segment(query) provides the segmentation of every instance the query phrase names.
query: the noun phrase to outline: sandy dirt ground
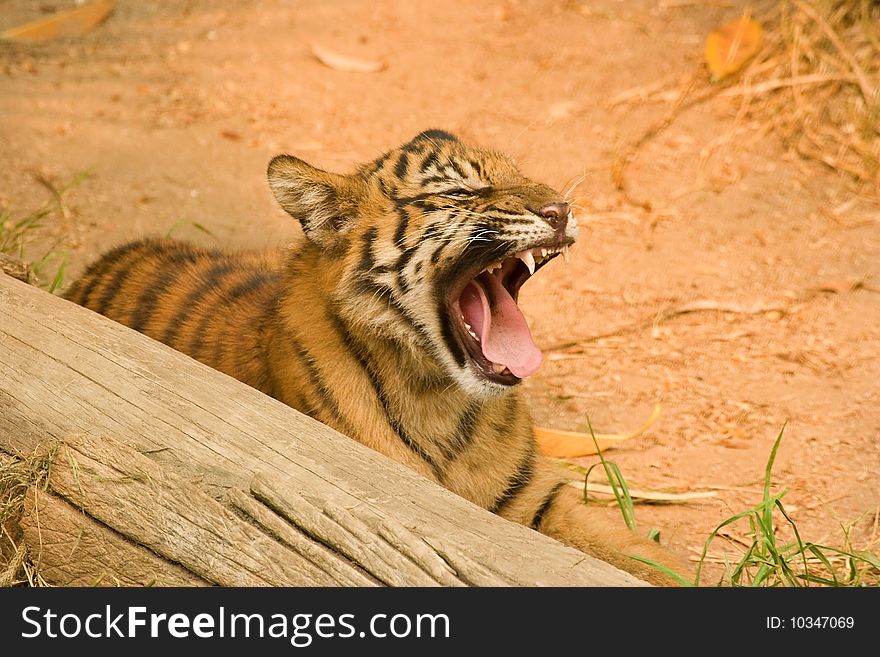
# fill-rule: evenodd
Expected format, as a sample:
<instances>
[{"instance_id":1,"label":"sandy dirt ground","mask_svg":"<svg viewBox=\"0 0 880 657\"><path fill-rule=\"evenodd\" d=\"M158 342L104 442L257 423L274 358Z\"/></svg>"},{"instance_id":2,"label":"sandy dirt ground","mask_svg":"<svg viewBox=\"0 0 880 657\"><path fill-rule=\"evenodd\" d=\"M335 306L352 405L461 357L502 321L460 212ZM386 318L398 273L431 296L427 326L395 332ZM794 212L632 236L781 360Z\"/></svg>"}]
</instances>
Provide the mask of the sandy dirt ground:
<instances>
[{"instance_id":1,"label":"sandy dirt ground","mask_svg":"<svg viewBox=\"0 0 880 657\"><path fill-rule=\"evenodd\" d=\"M669 102L643 102L633 88L670 88L700 66L703 40L710 29L741 14L743 4L628 1L287 1L239 2L214 0L172 3L117 2L112 17L90 34L37 46L0 45L0 206L19 216L50 200L51 192L84 171L92 174L64 195L64 208L25 253L36 260L50 247L68 254L68 282L104 249L136 236L168 233L204 244L255 247L283 245L300 229L273 201L264 177L267 160L283 150L340 172L376 156L432 126L512 154L528 175L564 190L574 183L582 235L568 267L557 261L525 287L520 300L546 362L526 386L537 425L584 431L587 416L598 433L634 430L659 403L663 412L648 432L609 453L635 488L678 492L713 491L716 497L689 504L638 505L639 528L660 527L663 543L692 560L719 521L760 501L763 471L775 437L788 422L774 473L792 517L807 540L841 544L840 524L862 518L853 531L855 540L869 541L880 505L880 212L876 198L855 190L840 176L790 155L776 137L741 119L736 97L717 97L684 111L640 152L626 172L632 196L651 200L651 211L629 205L612 184L611 165L621 148L667 114ZM313 43L361 58L381 58L388 66L379 73L344 73L321 64L310 51ZM0 30L71 4L59 1L0 0ZM736 530L712 546L715 557L738 551Z\"/></svg>"}]
</instances>

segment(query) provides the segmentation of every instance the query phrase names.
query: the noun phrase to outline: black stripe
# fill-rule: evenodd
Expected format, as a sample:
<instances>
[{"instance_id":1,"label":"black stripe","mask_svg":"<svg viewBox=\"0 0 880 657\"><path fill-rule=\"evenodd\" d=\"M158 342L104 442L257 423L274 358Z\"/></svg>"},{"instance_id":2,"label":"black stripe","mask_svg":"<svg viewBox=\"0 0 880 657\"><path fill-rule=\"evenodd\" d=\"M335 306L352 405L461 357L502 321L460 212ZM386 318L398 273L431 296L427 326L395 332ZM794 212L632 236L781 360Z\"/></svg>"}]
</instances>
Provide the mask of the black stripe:
<instances>
[{"instance_id":1,"label":"black stripe","mask_svg":"<svg viewBox=\"0 0 880 657\"><path fill-rule=\"evenodd\" d=\"M379 230L375 227L371 227L368 231L361 236L362 246L361 257L358 266L358 270L363 274L367 274L372 270L374 263L374 258L372 252L372 245L376 240Z\"/></svg>"},{"instance_id":2,"label":"black stripe","mask_svg":"<svg viewBox=\"0 0 880 657\"><path fill-rule=\"evenodd\" d=\"M408 156L405 151L400 157L398 161L395 166L395 175L401 179L405 178L407 172L408 166Z\"/></svg>"},{"instance_id":3,"label":"black stripe","mask_svg":"<svg viewBox=\"0 0 880 657\"><path fill-rule=\"evenodd\" d=\"M455 159L450 159L449 164L455 173L462 179L466 179L468 177Z\"/></svg>"},{"instance_id":4,"label":"black stripe","mask_svg":"<svg viewBox=\"0 0 880 657\"><path fill-rule=\"evenodd\" d=\"M509 407L504 417L504 420L501 424L501 430L502 435L507 436L513 435L514 432L519 423L520 418L519 407L519 397L516 395L510 395L508 398L508 403Z\"/></svg>"},{"instance_id":5,"label":"black stripe","mask_svg":"<svg viewBox=\"0 0 880 657\"><path fill-rule=\"evenodd\" d=\"M271 282L279 278L281 276L273 272L258 271L249 276L246 280L239 284L230 291L228 295L224 295L219 301L218 305L231 305L242 297L262 289ZM219 339L215 341L213 355L213 363L219 363L222 355L223 342ZM212 313L206 313L207 316Z\"/></svg>"},{"instance_id":6,"label":"black stripe","mask_svg":"<svg viewBox=\"0 0 880 657\"><path fill-rule=\"evenodd\" d=\"M484 407L480 402L472 401L460 417L455 430L451 436L445 441L440 444L440 446L447 463L455 459L462 454L467 447L472 443L480 411Z\"/></svg>"},{"instance_id":7,"label":"black stripe","mask_svg":"<svg viewBox=\"0 0 880 657\"><path fill-rule=\"evenodd\" d=\"M395 231L393 244L398 247L402 248L406 230L408 226L409 219L409 215L404 208L397 206L398 220L398 224Z\"/></svg>"},{"instance_id":8,"label":"black stripe","mask_svg":"<svg viewBox=\"0 0 880 657\"><path fill-rule=\"evenodd\" d=\"M419 167L419 171L423 174L433 165L438 165L438 152L434 150L427 154L427 155L421 163Z\"/></svg>"},{"instance_id":9,"label":"black stripe","mask_svg":"<svg viewBox=\"0 0 880 657\"><path fill-rule=\"evenodd\" d=\"M183 325L183 316L192 315L203 299L216 289L225 277L237 269L237 265L229 261L221 261L216 264L205 273L200 286L191 292L181 303L176 314L170 320L162 339L164 343L174 347L179 332Z\"/></svg>"},{"instance_id":10,"label":"black stripe","mask_svg":"<svg viewBox=\"0 0 880 657\"><path fill-rule=\"evenodd\" d=\"M555 501L557 497L567 483L564 482L558 482L548 493L540 506L537 510L532 520L529 524L530 528L538 530L545 515Z\"/></svg>"},{"instance_id":11,"label":"black stripe","mask_svg":"<svg viewBox=\"0 0 880 657\"><path fill-rule=\"evenodd\" d=\"M405 270L409 262L418 251L418 244L410 248L403 250L394 265L394 269L396 270L398 284L404 294L410 290L410 283L405 278Z\"/></svg>"},{"instance_id":12,"label":"black stripe","mask_svg":"<svg viewBox=\"0 0 880 657\"><path fill-rule=\"evenodd\" d=\"M382 167L391 155L390 151L377 158L368 168L369 170L373 171L377 171L382 168Z\"/></svg>"},{"instance_id":13,"label":"black stripe","mask_svg":"<svg viewBox=\"0 0 880 657\"><path fill-rule=\"evenodd\" d=\"M423 201L437 195L432 192L424 192L411 196L395 196L388 194L392 199L397 207L401 208L408 205L411 205L417 202ZM439 180L447 180L444 178L439 178Z\"/></svg>"},{"instance_id":14,"label":"black stripe","mask_svg":"<svg viewBox=\"0 0 880 657\"><path fill-rule=\"evenodd\" d=\"M441 206L434 201L430 199L417 199L408 204L409 206L414 207L427 213L431 213L439 210Z\"/></svg>"},{"instance_id":15,"label":"black stripe","mask_svg":"<svg viewBox=\"0 0 880 657\"><path fill-rule=\"evenodd\" d=\"M431 263L436 265L440 258L444 249L448 244L448 242L443 242L431 253Z\"/></svg>"},{"instance_id":16,"label":"black stripe","mask_svg":"<svg viewBox=\"0 0 880 657\"><path fill-rule=\"evenodd\" d=\"M428 464L437 479L442 482L444 473L437 463L409 434L391 411L390 404L381 382L371 366L367 351L361 347L347 329L340 318L332 313L328 313L328 317L347 349L355 359L370 381L373 391L383 410L388 423L405 445L420 458Z\"/></svg>"},{"instance_id":17,"label":"black stripe","mask_svg":"<svg viewBox=\"0 0 880 657\"><path fill-rule=\"evenodd\" d=\"M142 332L145 326L155 311L160 298L182 274L181 265L190 264L195 264L198 260L197 254L188 249L184 251L180 250L175 253L163 263L165 270L161 277L141 294L137 301L129 326L135 330ZM181 249L187 248L181 245Z\"/></svg>"},{"instance_id":18,"label":"black stripe","mask_svg":"<svg viewBox=\"0 0 880 657\"><path fill-rule=\"evenodd\" d=\"M428 129L418 134L412 141L424 140L427 139L441 141L446 141L459 142L458 138L454 135L444 130L436 129Z\"/></svg>"},{"instance_id":19,"label":"black stripe","mask_svg":"<svg viewBox=\"0 0 880 657\"><path fill-rule=\"evenodd\" d=\"M501 513L517 496L528 484L534 474L535 458L535 443L531 441L528 445L528 450L516 467L515 471L508 480L508 484L503 492L493 503L488 509L494 513Z\"/></svg>"},{"instance_id":20,"label":"black stripe","mask_svg":"<svg viewBox=\"0 0 880 657\"><path fill-rule=\"evenodd\" d=\"M437 304L438 317L445 318L441 323L441 335L448 350L452 355L459 367L463 367L466 362L466 355L464 350L454 332L451 319L447 317L449 312L446 304L441 295Z\"/></svg>"},{"instance_id":21,"label":"black stripe","mask_svg":"<svg viewBox=\"0 0 880 657\"><path fill-rule=\"evenodd\" d=\"M130 275L130 266L136 263L128 263L128 266L120 266L102 292L95 307L96 311L105 315L111 304ZM146 241L138 244L139 249L135 256L136 261L141 261L154 256L161 251L161 245L156 242L150 241ZM145 252L139 250L143 247L151 247L151 249ZM118 265L122 262L120 258L114 264Z\"/></svg>"},{"instance_id":22,"label":"black stripe","mask_svg":"<svg viewBox=\"0 0 880 657\"><path fill-rule=\"evenodd\" d=\"M478 177L481 179L483 178L483 174L482 167L478 161L470 158L469 163L474 170Z\"/></svg>"},{"instance_id":23,"label":"black stripe","mask_svg":"<svg viewBox=\"0 0 880 657\"><path fill-rule=\"evenodd\" d=\"M388 181L384 178L379 178L379 183L380 189L383 195L387 197L392 199L396 198L397 188L396 186L389 186Z\"/></svg>"},{"instance_id":24,"label":"black stripe","mask_svg":"<svg viewBox=\"0 0 880 657\"><path fill-rule=\"evenodd\" d=\"M316 393L318 405L331 414L329 418L325 413L324 418L341 432L353 438L357 438L356 434L341 412L338 403L331 392L325 384L316 364L315 360L297 340L295 336L289 334L289 344L306 371L309 383ZM304 401L308 407L307 414L321 421L322 410L303 397Z\"/></svg>"},{"instance_id":25,"label":"black stripe","mask_svg":"<svg viewBox=\"0 0 880 657\"><path fill-rule=\"evenodd\" d=\"M419 343L424 344L424 338L421 330L414 320L395 297L395 290L387 284L375 281L373 278L363 274L358 274L353 283L355 291L363 295L382 298L388 304L388 308L396 313L399 319L405 323L413 332L417 338Z\"/></svg>"},{"instance_id":26,"label":"black stripe","mask_svg":"<svg viewBox=\"0 0 880 657\"><path fill-rule=\"evenodd\" d=\"M98 284L102 282L103 276L128 254L135 249L139 249L145 245L145 241L139 240L122 245L111 250L105 254L97 261L90 265L80 280L83 281L88 279L88 282L81 288L77 299L67 296L70 301L86 306L92 293Z\"/></svg>"},{"instance_id":27,"label":"black stripe","mask_svg":"<svg viewBox=\"0 0 880 657\"><path fill-rule=\"evenodd\" d=\"M242 296L262 287L269 279L278 276L265 272L258 272L249 276L242 282L238 284L228 292L222 291L213 308L206 308L198 325L191 339L187 353L197 357L204 345L204 335L213 321L223 321L220 307L229 305ZM218 355L219 347L215 344L214 356Z\"/></svg>"},{"instance_id":28,"label":"black stripe","mask_svg":"<svg viewBox=\"0 0 880 657\"><path fill-rule=\"evenodd\" d=\"M405 272L401 271L397 271L397 282L402 294L406 294L410 291L411 287L409 282L405 276Z\"/></svg>"},{"instance_id":29,"label":"black stripe","mask_svg":"<svg viewBox=\"0 0 880 657\"><path fill-rule=\"evenodd\" d=\"M403 152L408 153L418 154L422 152L425 148L426 144L423 142L419 142L418 137L413 140L402 146L401 149Z\"/></svg>"},{"instance_id":30,"label":"black stripe","mask_svg":"<svg viewBox=\"0 0 880 657\"><path fill-rule=\"evenodd\" d=\"M231 303L244 296L263 287L268 284L277 280L281 277L279 273L266 271L257 271L251 275L244 281L231 290L228 295L224 295L223 302L227 303Z\"/></svg>"},{"instance_id":31,"label":"black stripe","mask_svg":"<svg viewBox=\"0 0 880 657\"><path fill-rule=\"evenodd\" d=\"M260 360L262 375L262 385L260 389L265 393L276 398L279 392L276 379L273 375L274 369L271 363L269 345L271 337L260 341L258 355ZM276 329L278 323L273 321L277 315L278 295L267 299L257 325L257 334L261 336L270 336ZM299 401L304 401L299 393L294 393Z\"/></svg>"}]
</instances>

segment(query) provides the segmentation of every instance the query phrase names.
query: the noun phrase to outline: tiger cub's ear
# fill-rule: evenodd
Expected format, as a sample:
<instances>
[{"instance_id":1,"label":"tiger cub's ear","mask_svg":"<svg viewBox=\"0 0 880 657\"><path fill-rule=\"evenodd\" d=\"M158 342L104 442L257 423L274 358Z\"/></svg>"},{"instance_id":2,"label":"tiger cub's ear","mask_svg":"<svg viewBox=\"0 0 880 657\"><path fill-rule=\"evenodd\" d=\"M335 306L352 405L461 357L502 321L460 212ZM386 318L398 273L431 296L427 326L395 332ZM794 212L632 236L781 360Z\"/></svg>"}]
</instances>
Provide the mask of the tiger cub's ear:
<instances>
[{"instance_id":1,"label":"tiger cub's ear","mask_svg":"<svg viewBox=\"0 0 880 657\"><path fill-rule=\"evenodd\" d=\"M271 160L267 172L270 188L282 208L301 223L304 233L310 240L323 247L331 247L339 242L342 235L355 219L358 206L365 192L363 182L355 177L326 172L290 155L278 155Z\"/></svg>"}]
</instances>

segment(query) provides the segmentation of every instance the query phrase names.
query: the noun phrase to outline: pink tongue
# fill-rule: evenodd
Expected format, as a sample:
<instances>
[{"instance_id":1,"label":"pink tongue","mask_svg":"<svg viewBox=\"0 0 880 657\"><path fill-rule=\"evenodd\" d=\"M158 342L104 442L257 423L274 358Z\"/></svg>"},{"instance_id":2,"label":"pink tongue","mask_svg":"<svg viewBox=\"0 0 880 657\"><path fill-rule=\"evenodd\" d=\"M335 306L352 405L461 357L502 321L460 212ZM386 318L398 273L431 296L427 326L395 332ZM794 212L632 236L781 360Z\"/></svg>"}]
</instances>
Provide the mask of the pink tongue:
<instances>
[{"instance_id":1,"label":"pink tongue","mask_svg":"<svg viewBox=\"0 0 880 657\"><path fill-rule=\"evenodd\" d=\"M460 299L460 306L466 320L480 337L483 355L491 362L506 366L517 378L524 378L536 372L542 361L542 354L533 341L527 324L515 301L498 278L491 274L481 276L479 282L473 281L466 287ZM492 311L483 284L486 284L495 303Z\"/></svg>"}]
</instances>

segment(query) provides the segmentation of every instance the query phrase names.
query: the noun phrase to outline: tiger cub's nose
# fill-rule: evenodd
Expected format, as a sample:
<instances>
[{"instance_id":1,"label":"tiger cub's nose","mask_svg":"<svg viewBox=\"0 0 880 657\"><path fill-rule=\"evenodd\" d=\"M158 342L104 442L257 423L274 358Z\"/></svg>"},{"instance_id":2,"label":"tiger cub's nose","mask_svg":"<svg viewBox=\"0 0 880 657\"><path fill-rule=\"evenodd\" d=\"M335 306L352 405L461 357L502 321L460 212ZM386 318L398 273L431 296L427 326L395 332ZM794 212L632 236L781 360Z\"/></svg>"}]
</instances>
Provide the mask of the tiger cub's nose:
<instances>
[{"instance_id":1,"label":"tiger cub's nose","mask_svg":"<svg viewBox=\"0 0 880 657\"><path fill-rule=\"evenodd\" d=\"M558 233L564 233L567 223L570 210L570 204L563 202L551 203L544 206L540 209L540 215L545 218L552 228Z\"/></svg>"}]
</instances>

